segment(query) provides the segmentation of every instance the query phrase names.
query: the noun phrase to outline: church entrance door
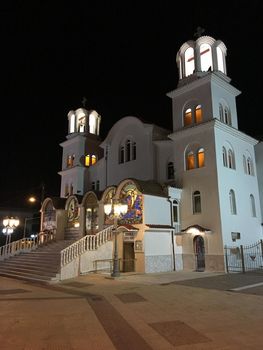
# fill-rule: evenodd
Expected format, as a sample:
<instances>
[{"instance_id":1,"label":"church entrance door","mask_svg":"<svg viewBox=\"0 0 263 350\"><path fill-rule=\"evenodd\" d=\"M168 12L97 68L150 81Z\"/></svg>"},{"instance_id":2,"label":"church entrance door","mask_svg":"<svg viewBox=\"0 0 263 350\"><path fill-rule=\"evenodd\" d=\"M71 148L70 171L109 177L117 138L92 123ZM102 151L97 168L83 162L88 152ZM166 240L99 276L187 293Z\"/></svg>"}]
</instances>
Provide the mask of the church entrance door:
<instances>
[{"instance_id":1,"label":"church entrance door","mask_svg":"<svg viewBox=\"0 0 263 350\"><path fill-rule=\"evenodd\" d=\"M124 242L123 245L123 272L131 272L135 271L135 259L134 246L134 242Z\"/></svg>"},{"instance_id":2,"label":"church entrance door","mask_svg":"<svg viewBox=\"0 0 263 350\"><path fill-rule=\"evenodd\" d=\"M205 250L204 241L203 237L199 235L200 236L195 236L193 241L194 245L194 249L196 265L196 271L204 271L205 269Z\"/></svg>"}]
</instances>

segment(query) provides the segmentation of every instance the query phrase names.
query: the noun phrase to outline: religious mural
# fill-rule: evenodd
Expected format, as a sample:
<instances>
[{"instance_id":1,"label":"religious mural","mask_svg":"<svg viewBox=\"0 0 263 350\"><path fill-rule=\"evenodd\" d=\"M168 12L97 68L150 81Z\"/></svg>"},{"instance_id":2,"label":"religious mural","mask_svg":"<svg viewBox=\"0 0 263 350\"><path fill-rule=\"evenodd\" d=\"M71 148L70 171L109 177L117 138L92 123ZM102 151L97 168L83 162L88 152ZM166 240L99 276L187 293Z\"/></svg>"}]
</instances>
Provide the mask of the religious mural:
<instances>
[{"instance_id":1,"label":"religious mural","mask_svg":"<svg viewBox=\"0 0 263 350\"><path fill-rule=\"evenodd\" d=\"M72 197L69 202L67 208L67 213L68 225L69 227L73 227L77 225L75 224L78 224L80 212L79 213L79 208L78 203L76 199L77 198Z\"/></svg>"},{"instance_id":2,"label":"religious mural","mask_svg":"<svg viewBox=\"0 0 263 350\"><path fill-rule=\"evenodd\" d=\"M143 207L142 202L142 195L137 189L134 183L130 182L125 185L124 186L121 191L120 196L120 200L124 200L128 205L128 210L126 214L122 216L122 218L118 220L118 224L141 224L142 222Z\"/></svg>"},{"instance_id":3,"label":"religious mural","mask_svg":"<svg viewBox=\"0 0 263 350\"><path fill-rule=\"evenodd\" d=\"M45 207L43 215L43 219L42 228L43 231L56 229L56 211L53 207L53 205L52 201L49 201Z\"/></svg>"}]
</instances>

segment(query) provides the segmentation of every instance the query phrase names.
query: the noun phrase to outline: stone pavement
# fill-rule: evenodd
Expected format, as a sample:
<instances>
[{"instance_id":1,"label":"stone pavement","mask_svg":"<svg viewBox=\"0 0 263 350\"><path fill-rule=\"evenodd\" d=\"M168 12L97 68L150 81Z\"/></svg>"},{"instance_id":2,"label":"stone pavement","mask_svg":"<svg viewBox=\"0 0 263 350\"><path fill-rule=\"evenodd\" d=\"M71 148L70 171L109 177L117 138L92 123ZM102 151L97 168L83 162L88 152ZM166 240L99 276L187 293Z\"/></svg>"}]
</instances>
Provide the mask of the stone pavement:
<instances>
[{"instance_id":1,"label":"stone pavement","mask_svg":"<svg viewBox=\"0 0 263 350\"><path fill-rule=\"evenodd\" d=\"M119 279L112 279L107 275L90 274L53 285L30 283L24 281L0 277L0 350L115 350L167 350L173 349L188 350L202 349L207 350L220 349L224 350L263 349L263 292L263 273L226 275L222 274L191 272L172 272L155 274L123 274Z\"/></svg>"}]
</instances>

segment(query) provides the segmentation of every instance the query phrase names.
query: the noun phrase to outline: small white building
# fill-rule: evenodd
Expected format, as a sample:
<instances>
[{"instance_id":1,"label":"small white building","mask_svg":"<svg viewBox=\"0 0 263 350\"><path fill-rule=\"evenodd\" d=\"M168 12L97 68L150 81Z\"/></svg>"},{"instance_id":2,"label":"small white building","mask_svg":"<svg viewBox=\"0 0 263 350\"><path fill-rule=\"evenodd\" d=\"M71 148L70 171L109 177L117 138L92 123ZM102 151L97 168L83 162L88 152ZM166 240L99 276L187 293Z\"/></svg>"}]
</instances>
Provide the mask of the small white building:
<instances>
[{"instance_id":1,"label":"small white building","mask_svg":"<svg viewBox=\"0 0 263 350\"><path fill-rule=\"evenodd\" d=\"M180 77L177 88L166 95L172 99L173 113L173 130L167 130L156 125L144 122L133 116L126 116L113 125L104 141L99 139L101 117L96 111L83 108L68 112L68 139L60 144L63 148L60 199L46 199L42 208L42 229L56 229L58 238L80 238L88 234L95 234L114 222L103 211L104 204L115 199L128 203L128 212L118 222L120 256L123 260L122 271L130 270L125 261L136 260L134 269L139 272L154 272L187 269L225 271L224 245L252 244L262 238L262 181L257 176L263 173L262 145L255 139L238 130L238 119L235 99L241 92L231 85L226 68L226 48L223 42L204 35L193 41L185 42L179 50L176 58Z\"/></svg>"}]
</instances>

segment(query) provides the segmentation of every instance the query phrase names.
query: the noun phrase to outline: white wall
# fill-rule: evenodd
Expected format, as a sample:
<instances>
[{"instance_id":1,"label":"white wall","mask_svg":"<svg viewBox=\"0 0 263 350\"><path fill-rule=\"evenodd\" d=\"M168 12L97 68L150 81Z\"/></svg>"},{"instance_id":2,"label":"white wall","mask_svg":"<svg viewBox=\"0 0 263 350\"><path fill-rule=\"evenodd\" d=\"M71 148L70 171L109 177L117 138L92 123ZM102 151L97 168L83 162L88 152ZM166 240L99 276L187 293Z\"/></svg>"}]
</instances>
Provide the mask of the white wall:
<instances>
[{"instance_id":1,"label":"white wall","mask_svg":"<svg viewBox=\"0 0 263 350\"><path fill-rule=\"evenodd\" d=\"M169 225L171 225L171 212L170 203L167 198L148 195L144 194L144 223L147 224Z\"/></svg>"}]
</instances>

